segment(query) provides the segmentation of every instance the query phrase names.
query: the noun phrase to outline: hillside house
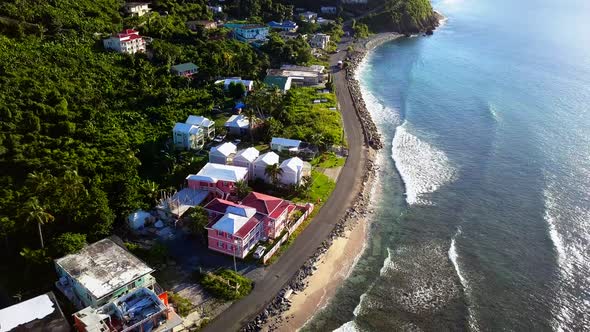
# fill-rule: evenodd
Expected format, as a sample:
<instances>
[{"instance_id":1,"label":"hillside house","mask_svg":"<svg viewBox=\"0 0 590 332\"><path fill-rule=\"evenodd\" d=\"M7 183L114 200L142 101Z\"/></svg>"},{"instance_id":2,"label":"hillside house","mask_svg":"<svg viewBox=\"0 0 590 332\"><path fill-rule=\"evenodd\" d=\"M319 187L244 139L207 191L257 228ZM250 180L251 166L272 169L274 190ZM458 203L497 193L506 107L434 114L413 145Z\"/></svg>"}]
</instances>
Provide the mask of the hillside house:
<instances>
[{"instance_id":1,"label":"hillside house","mask_svg":"<svg viewBox=\"0 0 590 332\"><path fill-rule=\"evenodd\" d=\"M270 144L271 150L277 151L280 152L286 151L293 152L298 152L298 150L302 142L299 140L290 139L277 137L273 137L271 140Z\"/></svg>"},{"instance_id":2,"label":"hillside house","mask_svg":"<svg viewBox=\"0 0 590 332\"><path fill-rule=\"evenodd\" d=\"M190 62L186 63L184 63L172 66L171 67L171 73L177 75L177 76L181 76L189 78L193 76L194 74L198 73L198 66Z\"/></svg>"},{"instance_id":3,"label":"hillside house","mask_svg":"<svg viewBox=\"0 0 590 332\"><path fill-rule=\"evenodd\" d=\"M238 115L233 115L225 122L224 126L229 134L239 136L247 134L249 131L249 119L245 116L240 114Z\"/></svg>"},{"instance_id":4,"label":"hillside house","mask_svg":"<svg viewBox=\"0 0 590 332\"><path fill-rule=\"evenodd\" d=\"M223 13L223 10L221 6L207 6L210 11L215 14L218 14Z\"/></svg>"},{"instance_id":5,"label":"hillside house","mask_svg":"<svg viewBox=\"0 0 590 332\"><path fill-rule=\"evenodd\" d=\"M151 10L149 7L149 3L137 2L128 2L124 4L124 9L126 13L132 16L142 16L150 12Z\"/></svg>"},{"instance_id":6,"label":"hillside house","mask_svg":"<svg viewBox=\"0 0 590 332\"><path fill-rule=\"evenodd\" d=\"M264 42L267 40L269 32L269 27L261 24L224 24L233 31L234 38L240 41L249 43L260 42Z\"/></svg>"},{"instance_id":7,"label":"hillside house","mask_svg":"<svg viewBox=\"0 0 590 332\"><path fill-rule=\"evenodd\" d=\"M249 148L241 150L237 152L233 159L233 165L236 166L244 167L248 169L248 180L251 180L254 173L254 164L255 160L259 157L259 151L253 147L249 147Z\"/></svg>"},{"instance_id":8,"label":"hillside house","mask_svg":"<svg viewBox=\"0 0 590 332\"><path fill-rule=\"evenodd\" d=\"M298 28L298 26L295 22L288 20L281 22L272 21L267 24L271 29L275 29L279 30L292 32L296 32Z\"/></svg>"},{"instance_id":9,"label":"hillside house","mask_svg":"<svg viewBox=\"0 0 590 332\"><path fill-rule=\"evenodd\" d=\"M176 123L173 129L173 141L175 148L179 149L192 150L197 150L201 149L204 145L204 136L202 128L198 126L185 123Z\"/></svg>"},{"instance_id":10,"label":"hillside house","mask_svg":"<svg viewBox=\"0 0 590 332\"><path fill-rule=\"evenodd\" d=\"M267 182L271 182L270 177L266 173L266 168L270 165L279 164L279 156L275 153L271 151L261 155L254 161L253 168L253 174L252 179L261 179Z\"/></svg>"},{"instance_id":11,"label":"hillside house","mask_svg":"<svg viewBox=\"0 0 590 332\"><path fill-rule=\"evenodd\" d=\"M209 162L212 163L228 165L232 165L233 159L237 151L237 146L230 142L226 142L222 144L211 148L209 154Z\"/></svg>"},{"instance_id":12,"label":"hillside house","mask_svg":"<svg viewBox=\"0 0 590 332\"><path fill-rule=\"evenodd\" d=\"M63 313L53 292L48 293L26 300L0 310L0 331L15 332L25 331L30 332L63 332L71 330L70 326Z\"/></svg>"},{"instance_id":13,"label":"hillside house","mask_svg":"<svg viewBox=\"0 0 590 332\"><path fill-rule=\"evenodd\" d=\"M280 166L282 172L280 178L280 183L287 185L300 185L302 180L302 176L309 176L311 173L311 165L297 157L293 157L283 161Z\"/></svg>"},{"instance_id":14,"label":"hillside house","mask_svg":"<svg viewBox=\"0 0 590 332\"><path fill-rule=\"evenodd\" d=\"M318 16L318 14L314 12L308 11L302 12L304 13L299 14L300 19L305 22L311 23L315 23L316 20Z\"/></svg>"},{"instance_id":15,"label":"hillside house","mask_svg":"<svg viewBox=\"0 0 590 332\"><path fill-rule=\"evenodd\" d=\"M145 288L138 288L136 290L98 308L87 307L73 314L74 324L77 332L98 332L102 331L115 332L139 331L160 332L171 332L173 328L181 324L183 320L175 312L173 308L168 302L168 294L164 292L157 296L152 290Z\"/></svg>"},{"instance_id":16,"label":"hillside house","mask_svg":"<svg viewBox=\"0 0 590 332\"><path fill-rule=\"evenodd\" d=\"M146 48L146 44L144 39L140 36L138 31L131 29L127 29L122 32L103 40L103 44L106 50L107 49L113 50L120 53L133 54L140 52L145 52Z\"/></svg>"},{"instance_id":17,"label":"hillside house","mask_svg":"<svg viewBox=\"0 0 590 332\"><path fill-rule=\"evenodd\" d=\"M240 83L244 85L246 87L246 91L249 92L253 90L254 86L254 81L252 80L244 80L239 77L229 77L231 78L226 78L216 81L215 84L219 84L223 83L224 87L225 92L226 91L228 90L231 83L235 83L236 84Z\"/></svg>"},{"instance_id":18,"label":"hillside house","mask_svg":"<svg viewBox=\"0 0 590 332\"><path fill-rule=\"evenodd\" d=\"M330 35L321 33L317 33L317 34L312 35L309 40L309 43L312 48L316 48L320 49L325 50L328 48L330 39Z\"/></svg>"},{"instance_id":19,"label":"hillside house","mask_svg":"<svg viewBox=\"0 0 590 332\"><path fill-rule=\"evenodd\" d=\"M217 25L215 21L207 20L198 20L194 21L188 21L185 23L187 27L188 28L192 31L197 31L200 29L208 30L211 29L216 29Z\"/></svg>"},{"instance_id":20,"label":"hillside house","mask_svg":"<svg viewBox=\"0 0 590 332\"><path fill-rule=\"evenodd\" d=\"M59 279L56 283L57 288L73 303L76 308L81 309L89 306L96 308L109 303L127 293L141 287L154 288L157 281L150 275L154 270L121 246L109 238L107 238L86 246L78 252L55 260L55 267Z\"/></svg>"},{"instance_id":21,"label":"hillside house","mask_svg":"<svg viewBox=\"0 0 590 332\"><path fill-rule=\"evenodd\" d=\"M186 177L188 188L196 190L205 190L210 192L215 197L226 199L235 197L236 189L236 183L238 182L247 180L248 169L243 167L211 163L207 163L197 174L192 174Z\"/></svg>"},{"instance_id":22,"label":"hillside house","mask_svg":"<svg viewBox=\"0 0 590 332\"><path fill-rule=\"evenodd\" d=\"M215 122L205 117L201 116L189 115L185 123L197 126L201 128L203 132L205 140L206 139L212 140L215 136Z\"/></svg>"}]
</instances>

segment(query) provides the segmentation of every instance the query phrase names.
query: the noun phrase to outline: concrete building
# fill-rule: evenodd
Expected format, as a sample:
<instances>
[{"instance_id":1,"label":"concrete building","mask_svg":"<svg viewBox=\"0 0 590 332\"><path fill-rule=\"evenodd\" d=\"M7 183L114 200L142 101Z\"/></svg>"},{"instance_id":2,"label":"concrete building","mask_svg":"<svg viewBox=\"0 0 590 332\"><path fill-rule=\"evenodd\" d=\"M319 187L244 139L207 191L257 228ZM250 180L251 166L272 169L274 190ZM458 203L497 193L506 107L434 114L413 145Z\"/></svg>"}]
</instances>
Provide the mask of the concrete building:
<instances>
[{"instance_id":1,"label":"concrete building","mask_svg":"<svg viewBox=\"0 0 590 332\"><path fill-rule=\"evenodd\" d=\"M239 83L243 84L246 88L246 91L249 92L253 90L254 86L254 81L252 80L244 80L240 78L242 77L229 77L231 78L226 78L216 81L215 84L224 84L224 90L228 90L231 83Z\"/></svg>"},{"instance_id":2,"label":"concrete building","mask_svg":"<svg viewBox=\"0 0 590 332\"><path fill-rule=\"evenodd\" d=\"M247 134L249 131L249 120L246 116L239 114L241 115L233 115L225 122L224 126L227 130L228 133L234 135L239 136Z\"/></svg>"},{"instance_id":3,"label":"concrete building","mask_svg":"<svg viewBox=\"0 0 590 332\"><path fill-rule=\"evenodd\" d=\"M206 139L212 140L215 136L215 122L205 117L201 116L189 115L185 123L188 124L197 126L201 128L203 132L205 140Z\"/></svg>"},{"instance_id":4,"label":"concrete building","mask_svg":"<svg viewBox=\"0 0 590 332\"><path fill-rule=\"evenodd\" d=\"M209 154L209 162L218 164L231 165L233 161L234 156L236 155L237 149L236 145L230 142L226 142L219 145L211 148Z\"/></svg>"},{"instance_id":5,"label":"concrete building","mask_svg":"<svg viewBox=\"0 0 590 332\"><path fill-rule=\"evenodd\" d=\"M325 34L321 33L316 33L318 34L313 34L309 39L309 43L312 48L316 48L325 50L328 48L330 39L330 35Z\"/></svg>"},{"instance_id":6,"label":"concrete building","mask_svg":"<svg viewBox=\"0 0 590 332\"><path fill-rule=\"evenodd\" d=\"M150 12L151 10L149 7L149 3L135 2L128 2L124 4L124 9L127 14L134 16L142 16Z\"/></svg>"},{"instance_id":7,"label":"concrete building","mask_svg":"<svg viewBox=\"0 0 590 332\"><path fill-rule=\"evenodd\" d=\"M297 157L293 157L285 160L281 163L280 168L283 170L279 179L282 184L289 185L300 185L302 180L302 176L309 176L311 173L311 165Z\"/></svg>"},{"instance_id":8,"label":"concrete building","mask_svg":"<svg viewBox=\"0 0 590 332\"><path fill-rule=\"evenodd\" d=\"M248 149L241 150L237 152L233 159L233 165L236 166L244 167L248 169L248 179L251 180L254 173L254 164L255 160L259 157L259 151L253 147L246 148Z\"/></svg>"},{"instance_id":9,"label":"concrete building","mask_svg":"<svg viewBox=\"0 0 590 332\"><path fill-rule=\"evenodd\" d=\"M184 63L172 66L171 67L171 73L177 75L177 76L181 76L189 78L193 76L194 74L198 73L198 66L190 62L188 63Z\"/></svg>"},{"instance_id":10,"label":"concrete building","mask_svg":"<svg viewBox=\"0 0 590 332\"><path fill-rule=\"evenodd\" d=\"M133 54L140 52L145 52L146 48L146 44L144 39L140 36L138 31L131 29L127 29L122 32L116 35L103 40L103 44L106 50L107 49L113 50L120 53Z\"/></svg>"},{"instance_id":11,"label":"concrete building","mask_svg":"<svg viewBox=\"0 0 590 332\"><path fill-rule=\"evenodd\" d=\"M216 29L217 25L215 21L207 20L198 20L194 21L188 21L185 23L187 27L188 28L192 31L196 31L200 29L208 30L211 29Z\"/></svg>"},{"instance_id":12,"label":"concrete building","mask_svg":"<svg viewBox=\"0 0 590 332\"><path fill-rule=\"evenodd\" d=\"M253 163L253 169L254 173L252 179L261 179L267 182L271 181L270 177L266 173L266 168L270 165L279 164L279 156L275 153L271 151L259 156Z\"/></svg>"},{"instance_id":13,"label":"concrete building","mask_svg":"<svg viewBox=\"0 0 590 332\"><path fill-rule=\"evenodd\" d=\"M5 332L19 332L23 331L32 332L64 332L71 331L71 328L63 313L53 292L49 292L18 303L0 310L0 331Z\"/></svg>"},{"instance_id":14,"label":"concrete building","mask_svg":"<svg viewBox=\"0 0 590 332\"><path fill-rule=\"evenodd\" d=\"M138 288L132 292L98 308L87 307L77 312L73 315L75 328L79 332L138 332L142 331L157 332L171 332L174 328L182 323L182 319L175 313L173 308L168 302L168 294L164 292L157 296L152 290L145 288Z\"/></svg>"},{"instance_id":15,"label":"concrete building","mask_svg":"<svg viewBox=\"0 0 590 332\"><path fill-rule=\"evenodd\" d=\"M201 149L204 145L204 134L202 129L198 126L185 123L176 123L173 129L173 141L175 148L179 149L192 150L197 150Z\"/></svg>"},{"instance_id":16,"label":"concrete building","mask_svg":"<svg viewBox=\"0 0 590 332\"><path fill-rule=\"evenodd\" d=\"M292 32L296 32L298 28L298 26L295 22L288 20L280 22L272 21L267 24L271 29L275 29L279 30Z\"/></svg>"},{"instance_id":17,"label":"concrete building","mask_svg":"<svg viewBox=\"0 0 590 332\"><path fill-rule=\"evenodd\" d=\"M311 23L315 23L316 19L317 19L318 15L317 13L309 11L306 11L299 14L300 19L305 22Z\"/></svg>"},{"instance_id":18,"label":"concrete building","mask_svg":"<svg viewBox=\"0 0 590 332\"><path fill-rule=\"evenodd\" d=\"M291 84L294 84L304 86L312 86L324 83L327 79L328 75L325 71L325 67L318 65L313 65L308 67L304 66L288 65L284 65L279 69L267 69L267 77L291 77Z\"/></svg>"},{"instance_id":19,"label":"concrete building","mask_svg":"<svg viewBox=\"0 0 590 332\"><path fill-rule=\"evenodd\" d=\"M90 306L96 308L109 303L127 293L141 287L155 288L156 280L150 275L154 270L121 246L108 237L85 247L77 253L68 255L55 260L55 267L59 279L56 283L57 288L64 293L69 300L79 309Z\"/></svg>"},{"instance_id":20,"label":"concrete building","mask_svg":"<svg viewBox=\"0 0 590 332\"><path fill-rule=\"evenodd\" d=\"M236 196L236 183L238 182L247 180L248 169L243 167L211 163L207 163L197 174L192 174L186 177L188 188L196 190L205 190L210 192L215 197L226 199Z\"/></svg>"}]
</instances>

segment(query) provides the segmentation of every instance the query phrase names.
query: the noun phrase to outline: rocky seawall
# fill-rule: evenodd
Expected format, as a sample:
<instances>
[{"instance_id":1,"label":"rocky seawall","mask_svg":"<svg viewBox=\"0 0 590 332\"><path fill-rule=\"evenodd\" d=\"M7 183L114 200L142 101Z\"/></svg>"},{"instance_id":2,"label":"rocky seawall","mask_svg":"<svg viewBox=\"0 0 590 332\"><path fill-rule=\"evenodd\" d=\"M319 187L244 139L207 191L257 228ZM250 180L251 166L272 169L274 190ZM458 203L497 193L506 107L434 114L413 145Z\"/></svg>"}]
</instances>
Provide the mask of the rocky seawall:
<instances>
[{"instance_id":1,"label":"rocky seawall","mask_svg":"<svg viewBox=\"0 0 590 332\"><path fill-rule=\"evenodd\" d=\"M271 317L279 317L291 307L291 301L284 295L288 292L302 292L308 285L308 279L317 269L315 266L330 247L336 238L344 236L347 228L353 226L360 218L372 213L369 209L371 190L375 176L378 167L373 160L374 150L369 150L369 157L366 162L366 171L361 180L362 185L361 190L354 200L352 206L346 210L345 215L341 218L332 231L327 239L322 242L321 246L317 248L315 252L299 270L291 280L266 307L263 311L240 330L245 332L260 331L264 327L269 330L274 330L278 326L270 325L266 325ZM280 318L272 324L280 324L282 319Z\"/></svg>"}]
</instances>

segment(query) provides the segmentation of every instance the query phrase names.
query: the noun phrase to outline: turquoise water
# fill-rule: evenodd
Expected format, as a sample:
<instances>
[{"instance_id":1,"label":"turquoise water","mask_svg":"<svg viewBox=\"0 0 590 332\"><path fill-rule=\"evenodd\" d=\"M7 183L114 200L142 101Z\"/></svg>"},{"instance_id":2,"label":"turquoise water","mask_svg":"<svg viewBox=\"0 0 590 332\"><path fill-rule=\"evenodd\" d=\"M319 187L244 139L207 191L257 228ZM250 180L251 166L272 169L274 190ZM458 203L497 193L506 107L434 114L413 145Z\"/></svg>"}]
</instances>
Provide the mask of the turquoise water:
<instances>
[{"instance_id":1,"label":"turquoise water","mask_svg":"<svg viewBox=\"0 0 590 332\"><path fill-rule=\"evenodd\" d=\"M548 1L460 0L435 2L433 6L449 19L433 36L410 38L385 44L372 52L358 72L366 100L387 144L381 155L380 185L376 190L375 213L366 251L332 302L307 324L304 330L323 331L461 330L576 331L590 330L590 2L581 0Z\"/></svg>"}]
</instances>

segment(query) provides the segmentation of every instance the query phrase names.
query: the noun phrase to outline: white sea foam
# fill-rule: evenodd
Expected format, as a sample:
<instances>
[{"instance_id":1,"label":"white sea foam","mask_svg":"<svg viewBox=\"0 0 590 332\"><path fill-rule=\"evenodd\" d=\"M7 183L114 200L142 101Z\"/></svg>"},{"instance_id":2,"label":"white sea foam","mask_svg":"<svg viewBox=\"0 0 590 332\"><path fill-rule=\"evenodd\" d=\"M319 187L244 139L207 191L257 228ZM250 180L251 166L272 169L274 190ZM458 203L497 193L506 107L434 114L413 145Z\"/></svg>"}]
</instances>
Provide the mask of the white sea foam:
<instances>
[{"instance_id":1,"label":"white sea foam","mask_svg":"<svg viewBox=\"0 0 590 332\"><path fill-rule=\"evenodd\" d=\"M333 331L336 332L356 332L360 331L354 321L349 321Z\"/></svg>"},{"instance_id":2,"label":"white sea foam","mask_svg":"<svg viewBox=\"0 0 590 332\"><path fill-rule=\"evenodd\" d=\"M408 204L412 205L416 204L421 205L433 205L430 201L424 197L426 194L435 192L440 187L453 181L457 175L457 171L445 153L432 145L420 139L409 131L406 121L403 125L397 128L393 141L392 148L392 156L398 170L404 182L406 190L406 200Z\"/></svg>"},{"instance_id":3,"label":"white sea foam","mask_svg":"<svg viewBox=\"0 0 590 332\"><path fill-rule=\"evenodd\" d=\"M590 242L590 210L572 202L555 181L550 183L548 187L544 192L545 200L545 220L548 225L548 232L554 246L560 271L560 278L556 311L553 326L556 331L568 331L574 326L584 330L590 330L590 302L581 295L578 289L588 289L590 285L590 258L587 247Z\"/></svg>"},{"instance_id":4,"label":"white sea foam","mask_svg":"<svg viewBox=\"0 0 590 332\"><path fill-rule=\"evenodd\" d=\"M393 268L394 266L393 262L391 258L391 251L388 247L387 250L388 254L384 262L382 267L380 270L380 276L383 276L387 271L389 269Z\"/></svg>"},{"instance_id":5,"label":"white sea foam","mask_svg":"<svg viewBox=\"0 0 590 332\"><path fill-rule=\"evenodd\" d=\"M477 322L476 316L472 306L473 305L469 299L471 290L468 281L461 270L458 260L459 255L458 254L456 244L456 238L462 234L461 226L459 227L456 233L452 238L450 247L448 253L449 258L454 266L456 273L459 278L465 294L467 298L468 306L469 320L469 324L472 331L480 331L479 326Z\"/></svg>"},{"instance_id":6,"label":"white sea foam","mask_svg":"<svg viewBox=\"0 0 590 332\"><path fill-rule=\"evenodd\" d=\"M367 295L368 294L364 293L360 296L360 298L359 302L353 311L353 313L355 317L359 314L362 307L363 302Z\"/></svg>"}]
</instances>

